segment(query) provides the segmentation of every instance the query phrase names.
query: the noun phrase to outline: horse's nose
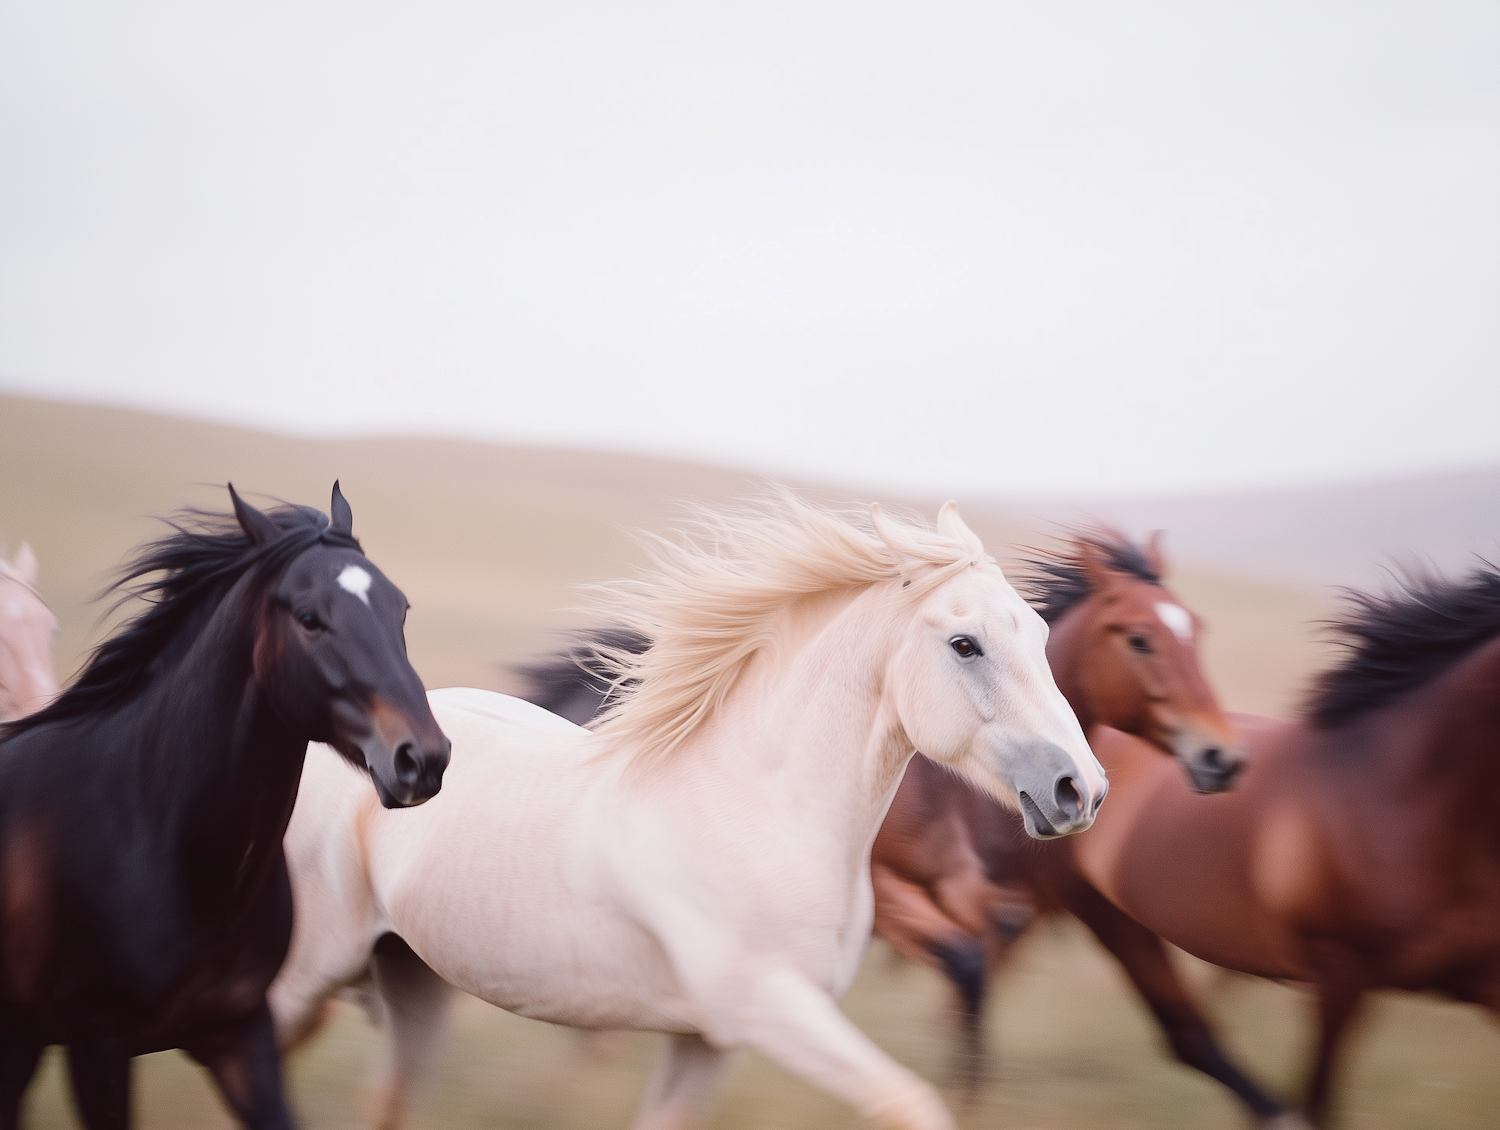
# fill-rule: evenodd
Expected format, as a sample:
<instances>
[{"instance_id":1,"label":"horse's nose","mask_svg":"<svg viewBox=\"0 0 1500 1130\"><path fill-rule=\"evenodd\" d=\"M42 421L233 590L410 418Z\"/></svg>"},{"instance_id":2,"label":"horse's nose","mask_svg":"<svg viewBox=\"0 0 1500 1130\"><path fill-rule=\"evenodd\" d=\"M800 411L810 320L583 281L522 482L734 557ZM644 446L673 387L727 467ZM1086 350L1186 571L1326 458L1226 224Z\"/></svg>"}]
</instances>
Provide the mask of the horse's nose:
<instances>
[{"instance_id":1,"label":"horse's nose","mask_svg":"<svg viewBox=\"0 0 1500 1130\"><path fill-rule=\"evenodd\" d=\"M405 795L410 798L408 803L419 804L436 795L440 789L443 775L449 760L451 744L445 737L433 749L420 750L415 739L403 740L393 754L393 768L394 774Z\"/></svg>"},{"instance_id":2,"label":"horse's nose","mask_svg":"<svg viewBox=\"0 0 1500 1130\"><path fill-rule=\"evenodd\" d=\"M1092 801L1089 814L1091 819L1096 816L1109 790L1109 781L1105 779L1101 790L1097 796Z\"/></svg>"},{"instance_id":3,"label":"horse's nose","mask_svg":"<svg viewBox=\"0 0 1500 1130\"><path fill-rule=\"evenodd\" d=\"M1065 775L1058 778L1054 786L1054 800L1058 810L1069 823L1077 821L1082 815L1084 808L1082 796L1072 776Z\"/></svg>"}]
</instances>

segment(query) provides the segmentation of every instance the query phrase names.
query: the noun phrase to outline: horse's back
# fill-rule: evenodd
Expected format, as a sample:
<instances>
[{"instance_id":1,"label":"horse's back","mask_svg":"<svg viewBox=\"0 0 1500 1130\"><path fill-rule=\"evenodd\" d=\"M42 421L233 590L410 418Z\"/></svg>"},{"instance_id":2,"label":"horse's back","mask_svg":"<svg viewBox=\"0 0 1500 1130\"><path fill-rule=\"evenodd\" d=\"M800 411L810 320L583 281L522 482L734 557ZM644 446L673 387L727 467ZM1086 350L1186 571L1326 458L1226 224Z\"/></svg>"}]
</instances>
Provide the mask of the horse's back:
<instances>
[{"instance_id":1,"label":"horse's back","mask_svg":"<svg viewBox=\"0 0 1500 1130\"><path fill-rule=\"evenodd\" d=\"M581 727L554 713L523 699L481 689L457 687L430 691L428 697L435 713L453 711L477 716L505 726L524 730L530 728L576 733L581 732Z\"/></svg>"}]
</instances>

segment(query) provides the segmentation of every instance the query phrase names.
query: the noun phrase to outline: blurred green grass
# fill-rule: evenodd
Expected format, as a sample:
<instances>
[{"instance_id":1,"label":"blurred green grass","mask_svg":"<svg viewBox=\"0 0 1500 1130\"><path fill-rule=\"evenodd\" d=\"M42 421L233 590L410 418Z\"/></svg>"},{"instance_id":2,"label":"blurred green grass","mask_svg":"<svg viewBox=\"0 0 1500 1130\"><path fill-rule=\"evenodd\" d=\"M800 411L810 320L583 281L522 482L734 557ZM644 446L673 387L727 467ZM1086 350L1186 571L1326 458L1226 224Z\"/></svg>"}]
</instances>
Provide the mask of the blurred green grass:
<instances>
[{"instance_id":1,"label":"blurred green grass","mask_svg":"<svg viewBox=\"0 0 1500 1130\"><path fill-rule=\"evenodd\" d=\"M844 1006L849 1015L894 1056L938 1084L965 1128L1056 1130L1103 1126L1123 1130L1236 1130L1248 1124L1239 1107L1221 1087L1167 1059L1156 1030L1107 955L1072 923L1044 923L1019 945L991 1001L989 1035L997 1063L976 1100L967 1103L952 1067L947 990L936 974L902 963L877 942ZM469 998L457 1008L451 1041L412 1113L411 1130L580 1130L629 1125L657 1047L657 1036L613 1033L593 1037L506 1014ZM1500 1032L1476 1009L1408 994L1374 996L1364 1021L1347 1046L1338 1125L1346 1130L1468 1130L1494 1126L1500 1109ZM1230 1049L1265 1082L1285 1095L1297 1090L1311 1036L1306 999L1295 989L1234 976L1221 979L1207 995ZM358 1010L345 1006L323 1037L288 1065L293 1102L307 1130L352 1130L366 1126L365 1088L378 1057L379 1037ZM745 1055L735 1068L709 1120L713 1130L839 1130L863 1125L853 1113L758 1055ZM137 1124L167 1130L232 1126L199 1069L176 1052L137 1060ZM74 1126L56 1050L29 1095L29 1126L36 1130Z\"/></svg>"}]
</instances>

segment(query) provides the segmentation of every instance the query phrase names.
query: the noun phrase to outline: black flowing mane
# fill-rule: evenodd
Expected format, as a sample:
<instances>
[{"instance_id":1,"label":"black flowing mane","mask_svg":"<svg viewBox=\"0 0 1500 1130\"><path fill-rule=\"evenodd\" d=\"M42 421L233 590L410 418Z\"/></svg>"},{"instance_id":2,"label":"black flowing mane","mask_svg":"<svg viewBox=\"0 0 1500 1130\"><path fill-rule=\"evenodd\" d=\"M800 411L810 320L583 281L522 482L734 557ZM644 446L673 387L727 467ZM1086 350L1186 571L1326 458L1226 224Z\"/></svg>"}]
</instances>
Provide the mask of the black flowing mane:
<instances>
[{"instance_id":1,"label":"black flowing mane","mask_svg":"<svg viewBox=\"0 0 1500 1130\"><path fill-rule=\"evenodd\" d=\"M1500 634L1500 570L1484 561L1460 582L1423 574L1406 575L1395 593L1375 595L1345 589L1348 614L1329 625L1339 641L1350 653L1344 662L1318 677L1303 709L1307 719L1323 729L1338 726L1432 680L1471 651Z\"/></svg>"},{"instance_id":2,"label":"black flowing mane","mask_svg":"<svg viewBox=\"0 0 1500 1130\"><path fill-rule=\"evenodd\" d=\"M288 504L264 512L284 534L261 548L253 545L232 513L186 509L165 520L174 532L139 548L99 598L113 592L121 594L114 608L136 598L148 601L149 607L125 623L95 648L81 672L64 692L44 709L0 727L0 741L49 723L73 719L126 702L143 692L157 675L188 648L233 586L251 569L276 571L317 543L363 551L355 537L331 528L328 517L314 508Z\"/></svg>"},{"instance_id":3,"label":"black flowing mane","mask_svg":"<svg viewBox=\"0 0 1500 1130\"><path fill-rule=\"evenodd\" d=\"M1030 572L1020 578L1017 587L1047 623L1052 624L1091 594L1092 590L1080 549L1076 544L1065 549L1054 551L1039 550L1025 562ZM1082 543L1098 550L1103 564L1111 570L1129 575L1151 584L1161 585L1161 578L1150 565L1145 552L1117 531L1102 527L1090 527L1065 531L1074 543Z\"/></svg>"},{"instance_id":4,"label":"black flowing mane","mask_svg":"<svg viewBox=\"0 0 1500 1130\"><path fill-rule=\"evenodd\" d=\"M568 699L580 690L586 689L600 696L601 704L608 706L618 668L607 656L612 652L645 653L652 643L648 638L632 629L621 627L607 627L579 633L567 648L546 658L518 666L514 669L528 681L526 700L557 714L567 703Z\"/></svg>"}]
</instances>

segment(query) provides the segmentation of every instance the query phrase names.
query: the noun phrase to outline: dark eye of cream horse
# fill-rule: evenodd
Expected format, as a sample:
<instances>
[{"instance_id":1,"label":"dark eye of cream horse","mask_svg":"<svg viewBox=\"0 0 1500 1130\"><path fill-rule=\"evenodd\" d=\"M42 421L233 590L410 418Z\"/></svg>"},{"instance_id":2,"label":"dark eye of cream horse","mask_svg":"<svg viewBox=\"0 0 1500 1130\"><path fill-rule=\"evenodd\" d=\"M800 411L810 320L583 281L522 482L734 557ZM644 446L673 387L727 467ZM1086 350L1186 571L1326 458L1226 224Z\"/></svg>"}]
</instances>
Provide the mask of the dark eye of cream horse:
<instances>
[{"instance_id":1,"label":"dark eye of cream horse","mask_svg":"<svg viewBox=\"0 0 1500 1130\"><path fill-rule=\"evenodd\" d=\"M15 1127L22 1094L45 1045L66 1043L78 1111L90 1130L129 1124L129 1057L180 1046L209 1068L232 1110L249 1127L289 1127L265 992L288 950L293 912L282 842L309 740L327 742L372 778L386 806L418 804L438 791L449 750L406 655L402 629L407 601L358 548L349 507L335 485L331 520L313 509L287 506L264 514L233 494L234 516L188 513L172 534L141 549L120 581L151 604L99 647L76 682L47 708L4 728L0 761L0 1127Z\"/></svg>"}]
</instances>

